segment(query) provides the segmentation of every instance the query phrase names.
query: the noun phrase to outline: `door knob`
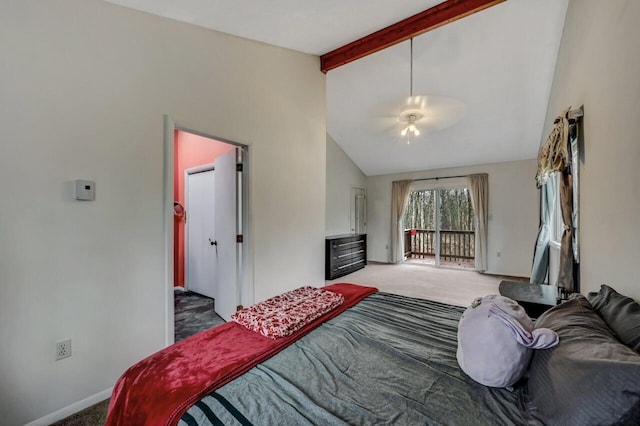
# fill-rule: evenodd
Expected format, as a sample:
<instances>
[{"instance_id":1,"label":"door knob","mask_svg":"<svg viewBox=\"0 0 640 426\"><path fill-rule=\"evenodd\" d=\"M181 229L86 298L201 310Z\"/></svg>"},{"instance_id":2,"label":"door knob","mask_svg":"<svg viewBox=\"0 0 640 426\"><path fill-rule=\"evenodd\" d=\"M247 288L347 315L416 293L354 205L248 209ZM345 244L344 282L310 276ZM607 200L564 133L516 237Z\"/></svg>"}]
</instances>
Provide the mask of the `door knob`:
<instances>
[{"instance_id":1,"label":"door knob","mask_svg":"<svg viewBox=\"0 0 640 426\"><path fill-rule=\"evenodd\" d=\"M215 246L217 246L218 242L217 244L217 241L212 241L209 237L209 241L210 245Z\"/></svg>"}]
</instances>

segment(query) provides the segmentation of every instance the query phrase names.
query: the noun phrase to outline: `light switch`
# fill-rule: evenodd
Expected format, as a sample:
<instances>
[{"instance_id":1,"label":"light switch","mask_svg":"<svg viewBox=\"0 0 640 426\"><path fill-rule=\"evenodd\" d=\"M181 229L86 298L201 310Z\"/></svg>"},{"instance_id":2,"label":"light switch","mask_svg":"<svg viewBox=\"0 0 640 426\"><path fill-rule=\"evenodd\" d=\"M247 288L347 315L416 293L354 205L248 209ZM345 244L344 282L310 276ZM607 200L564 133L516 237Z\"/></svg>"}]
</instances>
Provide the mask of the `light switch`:
<instances>
[{"instance_id":1,"label":"light switch","mask_svg":"<svg viewBox=\"0 0 640 426\"><path fill-rule=\"evenodd\" d=\"M76 192L75 196L76 200L91 201L95 200L95 182L87 180L76 180Z\"/></svg>"}]
</instances>

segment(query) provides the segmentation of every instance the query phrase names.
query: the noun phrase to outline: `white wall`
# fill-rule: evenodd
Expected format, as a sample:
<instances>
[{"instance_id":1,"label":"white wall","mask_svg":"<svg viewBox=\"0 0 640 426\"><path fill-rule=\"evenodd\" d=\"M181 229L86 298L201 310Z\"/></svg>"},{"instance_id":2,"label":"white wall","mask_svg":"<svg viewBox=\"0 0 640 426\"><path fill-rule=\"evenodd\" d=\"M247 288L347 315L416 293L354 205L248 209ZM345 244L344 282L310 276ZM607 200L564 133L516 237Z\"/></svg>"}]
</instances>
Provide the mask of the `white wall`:
<instances>
[{"instance_id":1,"label":"white wall","mask_svg":"<svg viewBox=\"0 0 640 426\"><path fill-rule=\"evenodd\" d=\"M327 147L326 158L327 156L326 191L326 235L334 235L347 233L351 233L350 220L350 192L352 186L366 188L366 176L344 152L331 137L327 134L326 139Z\"/></svg>"},{"instance_id":2,"label":"white wall","mask_svg":"<svg viewBox=\"0 0 640 426\"><path fill-rule=\"evenodd\" d=\"M571 0L568 10L545 125L545 136L551 129L553 119L567 106L579 107L584 104L584 154L580 162L580 189L581 293L597 290L602 283L607 283L619 291L640 300L640 286L637 279L637 265L640 252L640 141L640 50L637 45L640 38L640 2L633 0L612 0L608 1L588 0Z\"/></svg>"},{"instance_id":3,"label":"white wall","mask_svg":"<svg viewBox=\"0 0 640 426\"><path fill-rule=\"evenodd\" d=\"M4 134L0 149L0 326L0 423L7 425L25 424L111 387L129 365L164 346L165 306L163 215L163 114L169 114L180 126L250 145L251 213L255 292L257 301L303 284L323 285L323 238L325 234L325 163L326 159L325 82L317 57L257 43L115 6L98 0L3 1L0 25L0 123ZM96 180L95 202L73 201L71 182L78 178ZM55 363L54 342L67 337L73 338L73 356Z\"/></svg>"},{"instance_id":4,"label":"white wall","mask_svg":"<svg viewBox=\"0 0 640 426\"><path fill-rule=\"evenodd\" d=\"M390 238L391 194L392 182L396 180L465 175L477 173L488 173L489 177L488 266L487 273L529 277L530 273L533 251L539 223L539 197L535 182L536 160L525 160L510 162L389 175L371 176L367 177L368 193L368 256L370 261L390 262Z\"/></svg>"}]
</instances>

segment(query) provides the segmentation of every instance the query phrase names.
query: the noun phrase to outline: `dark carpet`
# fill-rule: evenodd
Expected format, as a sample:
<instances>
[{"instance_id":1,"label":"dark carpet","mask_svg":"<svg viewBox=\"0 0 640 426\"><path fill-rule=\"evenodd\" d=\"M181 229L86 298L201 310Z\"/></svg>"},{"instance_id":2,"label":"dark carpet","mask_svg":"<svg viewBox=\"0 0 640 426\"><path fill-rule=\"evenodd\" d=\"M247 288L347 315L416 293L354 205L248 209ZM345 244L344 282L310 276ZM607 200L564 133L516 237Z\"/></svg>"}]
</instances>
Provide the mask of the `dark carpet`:
<instances>
[{"instance_id":1,"label":"dark carpet","mask_svg":"<svg viewBox=\"0 0 640 426\"><path fill-rule=\"evenodd\" d=\"M214 312L214 299L200 295L196 293L186 291L174 290L174 297L175 323L175 341L177 342L195 334L217 325L223 324L225 321Z\"/></svg>"},{"instance_id":2,"label":"dark carpet","mask_svg":"<svg viewBox=\"0 0 640 426\"><path fill-rule=\"evenodd\" d=\"M175 341L177 342L197 333L217 325L223 324L225 321L214 312L214 299L209 298L189 291L175 290L174 295ZM55 423L50 426L103 426L105 422L108 408L109 400L105 400L75 414Z\"/></svg>"}]
</instances>

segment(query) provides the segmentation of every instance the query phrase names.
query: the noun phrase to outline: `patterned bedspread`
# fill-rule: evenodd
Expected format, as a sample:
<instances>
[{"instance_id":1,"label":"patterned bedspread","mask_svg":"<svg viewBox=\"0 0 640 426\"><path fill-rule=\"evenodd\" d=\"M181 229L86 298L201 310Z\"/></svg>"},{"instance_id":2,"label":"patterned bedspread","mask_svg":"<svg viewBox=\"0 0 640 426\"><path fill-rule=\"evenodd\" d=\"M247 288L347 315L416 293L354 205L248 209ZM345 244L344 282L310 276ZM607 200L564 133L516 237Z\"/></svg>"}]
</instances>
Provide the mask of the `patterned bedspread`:
<instances>
[{"instance_id":1,"label":"patterned bedspread","mask_svg":"<svg viewBox=\"0 0 640 426\"><path fill-rule=\"evenodd\" d=\"M439 303L377 292L310 333L278 354L203 398L190 408L180 421L179 425L286 425L395 424L491 425L536 424L521 406L518 390L511 392L479 385L461 372L456 360L456 341L457 325L463 309Z\"/></svg>"},{"instance_id":2,"label":"patterned bedspread","mask_svg":"<svg viewBox=\"0 0 640 426\"><path fill-rule=\"evenodd\" d=\"M326 290L309 286L305 286L276 296L232 314L231 319L250 330L261 334L266 337L274 339L289 336L312 321L340 305L345 301L343 295Z\"/></svg>"}]
</instances>

